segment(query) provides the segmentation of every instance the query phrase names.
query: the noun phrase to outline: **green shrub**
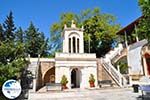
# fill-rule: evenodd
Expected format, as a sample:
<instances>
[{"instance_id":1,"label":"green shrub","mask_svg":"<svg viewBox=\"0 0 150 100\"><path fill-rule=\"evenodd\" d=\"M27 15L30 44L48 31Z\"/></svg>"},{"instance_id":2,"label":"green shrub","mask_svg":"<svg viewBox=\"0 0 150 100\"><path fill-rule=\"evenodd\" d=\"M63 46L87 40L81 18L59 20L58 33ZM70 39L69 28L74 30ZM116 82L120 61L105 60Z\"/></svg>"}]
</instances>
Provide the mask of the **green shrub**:
<instances>
[{"instance_id":1,"label":"green shrub","mask_svg":"<svg viewBox=\"0 0 150 100\"><path fill-rule=\"evenodd\" d=\"M95 79L93 74L90 74L89 81L90 82L95 82Z\"/></svg>"},{"instance_id":2,"label":"green shrub","mask_svg":"<svg viewBox=\"0 0 150 100\"><path fill-rule=\"evenodd\" d=\"M61 80L61 84L64 85L66 85L68 82L67 77L64 75L63 75Z\"/></svg>"}]
</instances>

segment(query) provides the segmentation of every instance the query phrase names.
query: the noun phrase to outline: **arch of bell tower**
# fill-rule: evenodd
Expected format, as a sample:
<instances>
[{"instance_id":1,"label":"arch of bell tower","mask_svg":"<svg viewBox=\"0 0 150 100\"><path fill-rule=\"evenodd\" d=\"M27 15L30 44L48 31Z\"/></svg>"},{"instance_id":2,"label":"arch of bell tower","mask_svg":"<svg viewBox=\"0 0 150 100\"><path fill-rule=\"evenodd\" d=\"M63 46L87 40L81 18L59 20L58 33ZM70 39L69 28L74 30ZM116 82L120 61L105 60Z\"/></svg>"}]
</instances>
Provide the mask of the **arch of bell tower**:
<instances>
[{"instance_id":1,"label":"arch of bell tower","mask_svg":"<svg viewBox=\"0 0 150 100\"><path fill-rule=\"evenodd\" d=\"M84 31L83 27L81 28L77 28L76 25L72 19L72 22L71 27L67 27L66 23L64 26L64 29L62 33L63 41L63 53L84 53L84 46L83 33L83 29Z\"/></svg>"}]
</instances>

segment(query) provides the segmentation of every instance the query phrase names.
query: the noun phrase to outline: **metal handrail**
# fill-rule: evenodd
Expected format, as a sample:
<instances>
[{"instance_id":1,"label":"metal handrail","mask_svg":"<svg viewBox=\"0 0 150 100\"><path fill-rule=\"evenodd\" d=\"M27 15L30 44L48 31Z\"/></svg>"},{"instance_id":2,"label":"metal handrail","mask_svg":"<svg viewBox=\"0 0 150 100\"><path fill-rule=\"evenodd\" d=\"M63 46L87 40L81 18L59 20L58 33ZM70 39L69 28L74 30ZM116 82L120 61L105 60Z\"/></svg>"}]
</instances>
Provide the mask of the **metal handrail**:
<instances>
[{"instance_id":1,"label":"metal handrail","mask_svg":"<svg viewBox=\"0 0 150 100\"><path fill-rule=\"evenodd\" d=\"M124 84L125 86L126 80L122 74L115 69L113 65L109 62L106 62L102 57L102 62L103 66L113 78L117 83L118 85L122 87Z\"/></svg>"}]
</instances>

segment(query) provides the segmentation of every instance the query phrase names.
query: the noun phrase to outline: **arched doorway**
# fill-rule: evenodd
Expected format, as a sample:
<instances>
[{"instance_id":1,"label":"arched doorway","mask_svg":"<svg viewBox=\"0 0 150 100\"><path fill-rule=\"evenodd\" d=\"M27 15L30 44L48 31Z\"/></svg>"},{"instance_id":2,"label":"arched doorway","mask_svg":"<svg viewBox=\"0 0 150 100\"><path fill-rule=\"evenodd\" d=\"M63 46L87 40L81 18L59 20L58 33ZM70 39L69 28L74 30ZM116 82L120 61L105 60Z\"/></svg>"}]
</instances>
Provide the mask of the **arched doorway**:
<instances>
[{"instance_id":1,"label":"arched doorway","mask_svg":"<svg viewBox=\"0 0 150 100\"><path fill-rule=\"evenodd\" d=\"M74 68L71 72L71 88L80 88L81 74L80 70L76 68Z\"/></svg>"},{"instance_id":2,"label":"arched doorway","mask_svg":"<svg viewBox=\"0 0 150 100\"><path fill-rule=\"evenodd\" d=\"M45 73L44 78L44 84L49 83L55 83L55 67L54 67L50 69Z\"/></svg>"}]
</instances>

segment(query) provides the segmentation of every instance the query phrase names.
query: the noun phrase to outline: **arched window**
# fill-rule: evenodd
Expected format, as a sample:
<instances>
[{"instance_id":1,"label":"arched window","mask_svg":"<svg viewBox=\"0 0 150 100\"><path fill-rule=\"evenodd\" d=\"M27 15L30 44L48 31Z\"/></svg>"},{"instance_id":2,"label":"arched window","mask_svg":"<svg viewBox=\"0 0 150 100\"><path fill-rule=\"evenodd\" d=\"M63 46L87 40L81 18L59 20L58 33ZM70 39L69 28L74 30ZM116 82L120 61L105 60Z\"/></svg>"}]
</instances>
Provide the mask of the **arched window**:
<instances>
[{"instance_id":1,"label":"arched window","mask_svg":"<svg viewBox=\"0 0 150 100\"><path fill-rule=\"evenodd\" d=\"M76 53L76 39L77 38L73 37L73 53Z\"/></svg>"},{"instance_id":2,"label":"arched window","mask_svg":"<svg viewBox=\"0 0 150 100\"><path fill-rule=\"evenodd\" d=\"M69 53L71 53L71 38L69 38Z\"/></svg>"},{"instance_id":3,"label":"arched window","mask_svg":"<svg viewBox=\"0 0 150 100\"><path fill-rule=\"evenodd\" d=\"M79 53L79 37L77 40L77 53Z\"/></svg>"}]
</instances>

